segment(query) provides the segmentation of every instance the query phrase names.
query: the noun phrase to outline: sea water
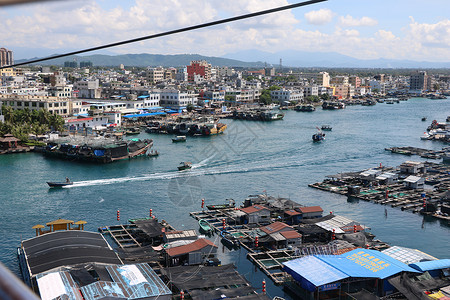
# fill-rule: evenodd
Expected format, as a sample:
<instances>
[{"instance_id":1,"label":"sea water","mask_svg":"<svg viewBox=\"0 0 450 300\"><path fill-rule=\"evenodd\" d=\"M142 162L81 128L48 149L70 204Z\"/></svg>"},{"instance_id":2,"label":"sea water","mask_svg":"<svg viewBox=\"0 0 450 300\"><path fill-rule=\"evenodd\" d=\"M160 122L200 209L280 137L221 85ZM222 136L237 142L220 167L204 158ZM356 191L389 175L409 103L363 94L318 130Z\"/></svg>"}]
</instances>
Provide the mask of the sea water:
<instances>
[{"instance_id":1,"label":"sea water","mask_svg":"<svg viewBox=\"0 0 450 300\"><path fill-rule=\"evenodd\" d=\"M384 151L389 146L412 146L431 149L440 149L446 145L439 142L419 140L432 120L444 121L450 113L450 100L434 100L414 98L407 101L392 105L381 103L374 106L350 106L341 110L330 111L319 108L314 112L286 111L282 121L265 122L234 120L222 120L229 126L223 135L207 137L188 137L186 143L171 143L174 136L142 133L137 138L152 138L159 157L139 158L102 165L72 162L45 157L38 153L0 155L0 203L1 207L0 260L16 274L20 275L16 254L20 241L33 237L36 231L30 227L60 218L87 221L86 230L96 231L98 227L117 224L116 211L120 210L121 224L132 218L147 217L151 208L155 216L168 222L178 229L198 229L197 223L188 212L201 210L201 198L205 199L205 205L225 203L227 198L233 198L239 205L248 195L262 193L289 198L303 205L320 205L326 214L330 211L357 221L369 227L378 238L392 245L416 248L438 258L449 258L450 228L442 221L427 219L407 211L362 201L348 203L346 197L309 188L307 184L322 181L326 176L341 172L356 171L379 166L397 166L406 160L425 161L417 156L409 157ZM221 246L220 239L216 239L222 263L236 263L239 271L256 287L261 288L262 279L266 279L269 296L282 295L281 289L275 286L247 260L244 249L231 252ZM332 125L332 131L326 133L325 141L312 143L312 135L324 124ZM45 181L60 181L68 177L76 183L68 188L49 189ZM179 172L177 167L181 161L191 161L193 169ZM423 116L428 118L426 122L420 121Z\"/></svg>"}]
</instances>

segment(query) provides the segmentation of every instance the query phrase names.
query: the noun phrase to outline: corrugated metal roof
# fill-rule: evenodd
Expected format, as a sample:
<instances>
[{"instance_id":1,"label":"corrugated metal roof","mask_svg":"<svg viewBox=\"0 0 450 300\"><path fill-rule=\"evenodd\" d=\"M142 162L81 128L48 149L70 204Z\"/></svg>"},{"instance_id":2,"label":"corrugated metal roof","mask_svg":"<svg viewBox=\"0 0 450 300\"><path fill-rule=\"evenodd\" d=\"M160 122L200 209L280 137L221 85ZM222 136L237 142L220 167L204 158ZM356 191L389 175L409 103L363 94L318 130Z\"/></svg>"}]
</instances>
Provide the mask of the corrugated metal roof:
<instances>
[{"instance_id":1,"label":"corrugated metal roof","mask_svg":"<svg viewBox=\"0 0 450 300\"><path fill-rule=\"evenodd\" d=\"M319 206L310 206L308 207L299 207L298 209L303 213L308 213L319 212L323 212L323 209Z\"/></svg>"},{"instance_id":2,"label":"corrugated metal roof","mask_svg":"<svg viewBox=\"0 0 450 300\"><path fill-rule=\"evenodd\" d=\"M292 230L292 227L282 222L275 222L271 224L260 228L263 231L268 234L271 234L279 231L287 227L291 228Z\"/></svg>"},{"instance_id":3,"label":"corrugated metal roof","mask_svg":"<svg viewBox=\"0 0 450 300\"><path fill-rule=\"evenodd\" d=\"M326 263L315 256L306 256L301 258L293 260L283 263L285 267L284 270L291 275L298 281L300 281L304 278L305 279L312 284L317 287L326 284L341 280L349 277L348 275L342 272Z\"/></svg>"},{"instance_id":4,"label":"corrugated metal roof","mask_svg":"<svg viewBox=\"0 0 450 300\"><path fill-rule=\"evenodd\" d=\"M398 246L394 246L387 249L380 251L383 253L406 264L410 264L419 262L425 260L434 260L438 259L434 257L419 250L403 247Z\"/></svg>"},{"instance_id":5,"label":"corrugated metal roof","mask_svg":"<svg viewBox=\"0 0 450 300\"><path fill-rule=\"evenodd\" d=\"M41 273L36 276L38 288L39 288L40 298L43 300L51 300L60 297L60 299L75 300L83 300L82 295L78 291L78 285L74 281L70 273L66 271L58 272Z\"/></svg>"},{"instance_id":6,"label":"corrugated metal roof","mask_svg":"<svg viewBox=\"0 0 450 300\"><path fill-rule=\"evenodd\" d=\"M248 214L249 214L260 211L266 209L264 210L269 210L269 209L261 205L254 205L245 208L241 208L240 210Z\"/></svg>"},{"instance_id":7,"label":"corrugated metal roof","mask_svg":"<svg viewBox=\"0 0 450 300\"><path fill-rule=\"evenodd\" d=\"M178 247L174 247L166 250L166 253L170 256L176 256L188 253L197 251L207 246L212 246L217 248L217 246L212 242L206 239L202 238L201 238L187 245L180 246Z\"/></svg>"},{"instance_id":8,"label":"corrugated metal roof","mask_svg":"<svg viewBox=\"0 0 450 300\"><path fill-rule=\"evenodd\" d=\"M294 230L291 231L287 231L281 232L281 236L282 235L287 239L291 239L300 238L303 236L301 235L296 231Z\"/></svg>"}]
</instances>

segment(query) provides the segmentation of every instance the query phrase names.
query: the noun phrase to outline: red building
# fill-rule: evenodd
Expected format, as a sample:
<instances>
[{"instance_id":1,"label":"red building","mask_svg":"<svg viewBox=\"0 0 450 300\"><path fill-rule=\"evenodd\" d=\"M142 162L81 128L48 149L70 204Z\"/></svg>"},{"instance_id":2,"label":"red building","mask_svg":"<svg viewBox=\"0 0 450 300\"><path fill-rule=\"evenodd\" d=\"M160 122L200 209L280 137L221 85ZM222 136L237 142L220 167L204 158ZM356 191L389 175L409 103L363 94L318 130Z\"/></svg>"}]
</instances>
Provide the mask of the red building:
<instances>
[{"instance_id":1,"label":"red building","mask_svg":"<svg viewBox=\"0 0 450 300\"><path fill-rule=\"evenodd\" d=\"M192 61L190 65L188 67L187 65L188 81L194 82L194 75L198 75L202 76L205 80L210 80L211 76L211 65L209 64L205 61Z\"/></svg>"}]
</instances>

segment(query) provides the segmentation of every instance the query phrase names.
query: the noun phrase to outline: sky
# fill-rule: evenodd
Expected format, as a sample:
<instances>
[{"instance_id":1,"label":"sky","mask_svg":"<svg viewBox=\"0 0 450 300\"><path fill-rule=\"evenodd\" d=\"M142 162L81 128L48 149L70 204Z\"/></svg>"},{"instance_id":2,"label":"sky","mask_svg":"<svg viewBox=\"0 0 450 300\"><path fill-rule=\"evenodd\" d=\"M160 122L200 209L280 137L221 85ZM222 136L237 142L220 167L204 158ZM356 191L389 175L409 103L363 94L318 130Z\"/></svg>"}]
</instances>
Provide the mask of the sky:
<instances>
[{"instance_id":1,"label":"sky","mask_svg":"<svg viewBox=\"0 0 450 300\"><path fill-rule=\"evenodd\" d=\"M285 50L294 50L310 52L335 52L359 59L391 59L439 62L450 62L450 0L371 0L330 0L325 2L310 5L286 11L198 30L112 48L101 52L109 54L147 53L156 54L199 54L209 56L220 56L241 51L254 49L273 53ZM212 21L224 18L295 3L290 0L91 0L54 0L39 3L0 7L0 46L14 51L15 59L38 57L88 48Z\"/></svg>"}]
</instances>

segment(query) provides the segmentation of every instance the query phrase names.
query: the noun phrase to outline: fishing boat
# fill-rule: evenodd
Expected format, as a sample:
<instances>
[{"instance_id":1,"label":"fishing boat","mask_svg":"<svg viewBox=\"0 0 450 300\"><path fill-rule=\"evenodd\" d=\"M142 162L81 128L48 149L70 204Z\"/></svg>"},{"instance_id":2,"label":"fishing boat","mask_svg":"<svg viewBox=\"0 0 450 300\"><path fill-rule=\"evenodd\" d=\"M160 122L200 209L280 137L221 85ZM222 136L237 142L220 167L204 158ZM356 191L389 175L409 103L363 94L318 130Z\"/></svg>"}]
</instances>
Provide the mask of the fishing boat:
<instances>
[{"instance_id":1,"label":"fishing boat","mask_svg":"<svg viewBox=\"0 0 450 300\"><path fill-rule=\"evenodd\" d=\"M135 135L140 134L140 128L130 128L124 132L126 133L124 134L129 135Z\"/></svg>"},{"instance_id":2,"label":"fishing boat","mask_svg":"<svg viewBox=\"0 0 450 300\"><path fill-rule=\"evenodd\" d=\"M333 128L329 125L322 125L321 128L322 131L331 131L332 129Z\"/></svg>"},{"instance_id":3,"label":"fishing boat","mask_svg":"<svg viewBox=\"0 0 450 300\"><path fill-rule=\"evenodd\" d=\"M201 230L206 233L210 233L212 232L212 228L210 224L205 220L204 219L200 219L199 222L198 221Z\"/></svg>"},{"instance_id":4,"label":"fishing boat","mask_svg":"<svg viewBox=\"0 0 450 300\"><path fill-rule=\"evenodd\" d=\"M227 245L231 247L237 247L239 246L239 242L237 238L235 237L229 232L225 230L222 230L220 233L220 234L222 238L222 242Z\"/></svg>"},{"instance_id":5,"label":"fishing boat","mask_svg":"<svg viewBox=\"0 0 450 300\"><path fill-rule=\"evenodd\" d=\"M155 150L152 150L146 154L148 155L146 156L151 157L155 157L159 155L159 152Z\"/></svg>"},{"instance_id":6,"label":"fishing boat","mask_svg":"<svg viewBox=\"0 0 450 300\"><path fill-rule=\"evenodd\" d=\"M230 202L229 203L219 204L212 205L208 205L206 206L208 210L216 210L221 209L234 208L235 206L235 201L232 199L226 199Z\"/></svg>"},{"instance_id":7,"label":"fishing boat","mask_svg":"<svg viewBox=\"0 0 450 300\"><path fill-rule=\"evenodd\" d=\"M176 137L172 139L172 142L176 143L179 142L185 142L186 140L186 136L176 136Z\"/></svg>"},{"instance_id":8,"label":"fishing boat","mask_svg":"<svg viewBox=\"0 0 450 300\"><path fill-rule=\"evenodd\" d=\"M73 182L67 181L63 182L47 182L47 184L48 184L50 188L57 188L66 186L73 185Z\"/></svg>"},{"instance_id":9,"label":"fishing boat","mask_svg":"<svg viewBox=\"0 0 450 300\"><path fill-rule=\"evenodd\" d=\"M178 165L178 170L180 171L188 169L191 169L192 167L192 163L188 162L181 162L179 166Z\"/></svg>"},{"instance_id":10,"label":"fishing boat","mask_svg":"<svg viewBox=\"0 0 450 300\"><path fill-rule=\"evenodd\" d=\"M302 112L312 112L316 110L314 106L310 104L306 104L308 105L300 105L295 107L294 110Z\"/></svg>"},{"instance_id":11,"label":"fishing boat","mask_svg":"<svg viewBox=\"0 0 450 300\"><path fill-rule=\"evenodd\" d=\"M427 120L427 117L421 117L423 118L420 120L425 121Z\"/></svg>"}]
</instances>

